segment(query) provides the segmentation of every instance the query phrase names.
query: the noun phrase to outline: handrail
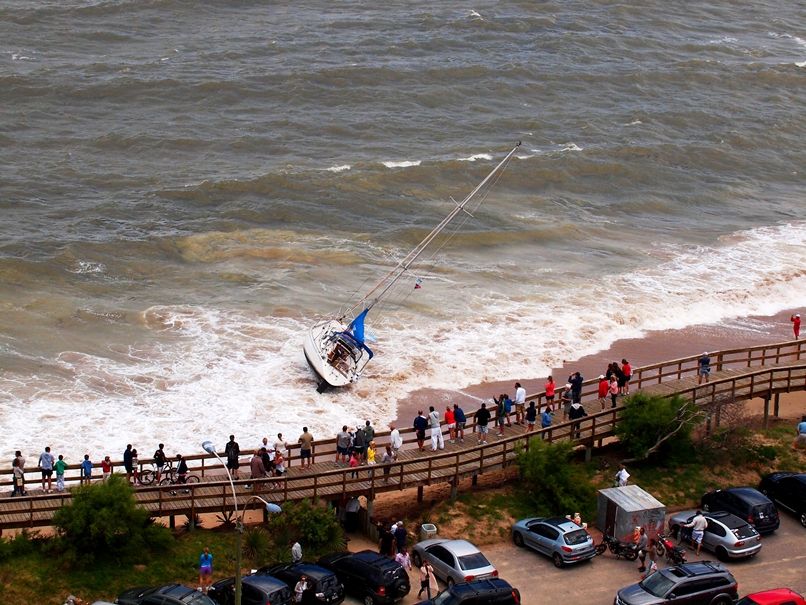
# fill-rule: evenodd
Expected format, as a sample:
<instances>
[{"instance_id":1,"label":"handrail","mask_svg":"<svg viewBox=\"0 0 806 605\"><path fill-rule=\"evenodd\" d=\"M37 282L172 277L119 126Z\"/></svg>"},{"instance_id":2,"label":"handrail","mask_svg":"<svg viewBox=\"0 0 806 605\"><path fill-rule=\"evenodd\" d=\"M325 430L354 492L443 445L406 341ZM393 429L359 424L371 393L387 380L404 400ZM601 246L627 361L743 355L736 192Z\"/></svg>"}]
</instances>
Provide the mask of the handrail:
<instances>
[{"instance_id":1,"label":"handrail","mask_svg":"<svg viewBox=\"0 0 806 605\"><path fill-rule=\"evenodd\" d=\"M754 362L778 364L787 359L798 361L806 358L806 339L710 352L712 365L717 373L728 367L752 367ZM697 375L697 361L702 354L697 354L635 368L630 384L638 389L647 384L661 384L666 379L679 380L688 375ZM204 477L214 461L212 468L222 468L214 456L204 453L184 456L191 473L197 473ZM336 438L314 441L313 462L318 457L336 455ZM598 382L595 378L583 381L582 402L597 399ZM289 443L285 463L290 468L299 458L300 444ZM69 474L65 473L65 484L80 482L80 464L68 465ZM12 485L12 468L0 469L0 487ZM390 431L377 431L374 438L380 447L389 442ZM526 400L535 400L538 406L544 405L545 390L528 395ZM140 469L153 465L153 459L139 458ZM398 429L403 436L414 433L413 426ZM29 473L36 476L30 481L39 480L38 468L26 472L26 484ZM469 426L476 412L466 412ZM113 461L113 467L120 469L123 465L122 461ZM561 394L564 389L558 386L556 393ZM99 468L100 462L93 462L94 467ZM248 453L254 450L244 449Z\"/></svg>"}]
</instances>

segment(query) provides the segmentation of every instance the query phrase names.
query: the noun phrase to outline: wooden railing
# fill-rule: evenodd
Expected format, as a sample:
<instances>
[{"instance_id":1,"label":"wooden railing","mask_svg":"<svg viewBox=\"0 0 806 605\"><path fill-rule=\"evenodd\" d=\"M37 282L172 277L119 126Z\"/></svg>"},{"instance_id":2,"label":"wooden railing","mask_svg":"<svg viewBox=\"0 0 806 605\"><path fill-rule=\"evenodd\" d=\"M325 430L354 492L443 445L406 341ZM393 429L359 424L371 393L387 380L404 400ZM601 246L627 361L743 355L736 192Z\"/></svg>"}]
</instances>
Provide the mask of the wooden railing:
<instances>
[{"instance_id":1,"label":"wooden railing","mask_svg":"<svg viewBox=\"0 0 806 605\"><path fill-rule=\"evenodd\" d=\"M613 434L624 407L619 406L595 413L577 421L563 423L530 433L520 433L497 439L491 438L490 443L424 456L411 455L398 462L387 465L363 466L356 469L340 468L280 477L238 481L236 487L240 505L247 505L251 496L257 494L268 501L281 502L306 498L342 499L355 495L365 495L373 499L376 493L447 482L455 485L460 479L507 467L514 463L519 448L527 448L535 440L557 441L570 440L591 449ZM772 394L806 389L806 362L784 366L763 368L713 380L705 385L685 386L674 393L691 399L701 405L760 397L768 399ZM198 513L227 511L233 508L231 488L229 481L213 480L195 484L141 487L135 493L139 504L147 508L153 516L185 515L192 518ZM70 500L70 493L37 495L23 498L4 499L0 508L0 528L48 525L54 512Z\"/></svg>"},{"instance_id":2,"label":"wooden railing","mask_svg":"<svg viewBox=\"0 0 806 605\"><path fill-rule=\"evenodd\" d=\"M806 358L806 339L779 343L711 352L712 369L717 372L727 369L762 367L770 364L793 363ZM687 377L696 375L700 354L635 368L630 384L636 389L671 381L677 381ZM211 471L216 475L223 472L219 461L209 453L184 455L191 473L196 473L204 477ZM335 456L336 450L336 438L329 438L315 441L313 453L313 462ZM583 382L582 403L598 400L598 380L592 379ZM298 464L300 444L289 442L285 465L290 468ZM65 478L66 485L77 485L81 480L80 465L69 465ZM10 488L13 471L9 468L0 469L0 488ZM375 438L379 453L383 450L383 446L389 442L390 431L377 431ZM26 474L26 482L33 486L38 485L40 477L39 469L30 469ZM527 395L527 401L535 401L539 407L545 405L545 390ZM151 468L154 460L139 458L139 468ZM399 432L405 437L414 433L413 427L400 427ZM476 412L466 412L469 427L472 423ZM112 464L118 473L123 467L122 461L116 461ZM95 462L95 479L100 477L100 462ZM558 388L556 393L561 394L564 389ZM242 465L248 464L248 459L244 458ZM438 410L441 416L445 410ZM251 454L252 450L243 450Z\"/></svg>"}]
</instances>

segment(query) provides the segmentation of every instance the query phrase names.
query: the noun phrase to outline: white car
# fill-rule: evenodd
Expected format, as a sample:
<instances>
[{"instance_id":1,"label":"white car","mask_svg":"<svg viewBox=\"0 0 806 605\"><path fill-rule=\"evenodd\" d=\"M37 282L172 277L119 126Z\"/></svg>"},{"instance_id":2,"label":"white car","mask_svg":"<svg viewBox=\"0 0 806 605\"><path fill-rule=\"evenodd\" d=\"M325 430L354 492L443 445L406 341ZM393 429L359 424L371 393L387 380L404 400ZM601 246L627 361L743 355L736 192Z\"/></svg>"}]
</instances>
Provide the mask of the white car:
<instances>
[{"instance_id":1,"label":"white car","mask_svg":"<svg viewBox=\"0 0 806 605\"><path fill-rule=\"evenodd\" d=\"M453 540L438 538L433 538L418 543L413 547L412 556L413 563L419 568L426 559L431 563L436 577L446 582L449 587L459 583L490 578L499 576L497 570L477 547L465 540Z\"/></svg>"}]
</instances>

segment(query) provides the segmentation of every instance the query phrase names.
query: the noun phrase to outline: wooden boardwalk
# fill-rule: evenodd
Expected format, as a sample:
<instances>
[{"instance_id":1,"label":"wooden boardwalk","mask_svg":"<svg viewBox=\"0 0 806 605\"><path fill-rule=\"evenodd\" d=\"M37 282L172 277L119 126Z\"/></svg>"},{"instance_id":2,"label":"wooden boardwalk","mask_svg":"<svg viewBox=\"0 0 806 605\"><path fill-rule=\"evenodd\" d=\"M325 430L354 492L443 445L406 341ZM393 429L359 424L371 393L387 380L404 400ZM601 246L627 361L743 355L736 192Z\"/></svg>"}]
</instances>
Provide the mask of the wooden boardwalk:
<instances>
[{"instance_id":1,"label":"wooden boardwalk","mask_svg":"<svg viewBox=\"0 0 806 605\"><path fill-rule=\"evenodd\" d=\"M613 435L623 407L592 413L599 405L596 399L596 381L586 381L583 390L583 403L590 414L580 422L578 435L572 435L572 423L566 422L527 435L523 426L504 427L504 436L498 437L492 423L487 445L479 445L472 429L466 430L464 443L447 443L444 450L419 452L410 429L400 430L408 439L396 463L389 465L362 466L355 470L335 464L335 441L329 440L316 444L314 468L302 471L298 465L298 446L292 445L286 476L253 481L242 479L235 484L239 510L244 507L263 508L255 496L277 503L312 498L339 500L354 496L366 496L371 502L378 493L443 483L456 484L462 479L504 468L514 463L518 448L529 446L530 439L544 439L548 441L571 440L590 449L601 446L604 439ZM762 398L765 418L770 414L770 404L783 392L806 390L806 343L794 342L712 353L712 371L710 382L698 386L696 378L696 355L636 369L631 383L634 389L667 396L678 394L706 408L711 419L718 425L721 406L734 401ZM202 481L198 484L138 487L135 491L136 500L155 517L193 517L202 513L219 513L233 510L232 489L218 461L208 455L186 456L192 473L201 475ZM0 529L45 526L50 526L54 512L71 501L71 492L46 494L36 490L39 481L30 481L28 497L0 497ZM388 442L389 432L376 434L379 453ZM10 486L10 472L0 470L0 484ZM526 399L543 403L544 393L536 393ZM75 484L77 477L74 466L68 479ZM468 414L468 426L472 425L472 414Z\"/></svg>"}]
</instances>

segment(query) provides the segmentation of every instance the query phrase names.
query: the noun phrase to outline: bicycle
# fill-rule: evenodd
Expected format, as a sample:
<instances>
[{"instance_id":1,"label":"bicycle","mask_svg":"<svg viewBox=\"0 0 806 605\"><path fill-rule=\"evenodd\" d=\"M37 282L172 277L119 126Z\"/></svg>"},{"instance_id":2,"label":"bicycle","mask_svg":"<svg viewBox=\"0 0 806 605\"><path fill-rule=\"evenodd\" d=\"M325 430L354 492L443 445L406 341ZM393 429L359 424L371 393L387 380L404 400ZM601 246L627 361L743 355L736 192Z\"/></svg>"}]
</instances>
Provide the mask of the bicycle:
<instances>
[{"instance_id":1,"label":"bicycle","mask_svg":"<svg viewBox=\"0 0 806 605\"><path fill-rule=\"evenodd\" d=\"M180 484L196 484L200 482L200 478L198 475L190 474L186 474L184 478L178 477L175 469L172 465L168 468L163 470L163 477L159 484L161 486Z\"/></svg>"},{"instance_id":2,"label":"bicycle","mask_svg":"<svg viewBox=\"0 0 806 605\"><path fill-rule=\"evenodd\" d=\"M156 463L151 462L151 468L143 468L138 474L138 483L141 485L152 485L157 478L158 470ZM161 471L161 477L172 470L173 465L171 460L166 460Z\"/></svg>"}]
</instances>

